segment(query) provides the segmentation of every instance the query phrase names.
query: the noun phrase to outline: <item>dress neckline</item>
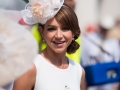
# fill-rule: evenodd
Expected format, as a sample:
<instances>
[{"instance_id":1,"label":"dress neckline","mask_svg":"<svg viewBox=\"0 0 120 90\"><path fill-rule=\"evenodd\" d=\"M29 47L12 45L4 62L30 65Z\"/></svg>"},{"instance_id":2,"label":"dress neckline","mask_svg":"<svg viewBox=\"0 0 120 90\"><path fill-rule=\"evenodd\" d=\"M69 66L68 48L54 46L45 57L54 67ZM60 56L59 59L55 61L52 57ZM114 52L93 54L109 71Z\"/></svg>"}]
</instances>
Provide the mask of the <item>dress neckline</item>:
<instances>
[{"instance_id":1,"label":"dress neckline","mask_svg":"<svg viewBox=\"0 0 120 90\"><path fill-rule=\"evenodd\" d=\"M43 61L47 63L47 65L48 65L57 70L65 71L69 70L70 66L71 68L71 63L69 58L67 56L68 60L69 63L67 68L63 69L57 67L48 61L41 55L39 53L39 57L41 57Z\"/></svg>"}]
</instances>

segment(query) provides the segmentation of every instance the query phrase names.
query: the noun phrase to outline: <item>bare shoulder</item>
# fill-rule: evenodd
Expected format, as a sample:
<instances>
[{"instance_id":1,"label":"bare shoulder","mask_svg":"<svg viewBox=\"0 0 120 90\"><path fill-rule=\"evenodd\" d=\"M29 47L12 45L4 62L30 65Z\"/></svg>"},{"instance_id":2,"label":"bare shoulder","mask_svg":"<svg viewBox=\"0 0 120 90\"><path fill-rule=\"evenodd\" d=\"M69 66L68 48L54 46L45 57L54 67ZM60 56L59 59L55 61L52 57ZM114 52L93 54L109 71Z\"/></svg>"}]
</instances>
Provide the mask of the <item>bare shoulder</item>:
<instances>
[{"instance_id":1,"label":"bare shoulder","mask_svg":"<svg viewBox=\"0 0 120 90\"><path fill-rule=\"evenodd\" d=\"M79 82L81 82L80 86L81 90L87 90L86 87L87 89L86 85L87 87L85 77L85 71L82 67L82 74L81 81Z\"/></svg>"},{"instance_id":2,"label":"bare shoulder","mask_svg":"<svg viewBox=\"0 0 120 90\"><path fill-rule=\"evenodd\" d=\"M85 76L85 71L82 66L82 76Z\"/></svg>"},{"instance_id":3,"label":"bare shoulder","mask_svg":"<svg viewBox=\"0 0 120 90\"><path fill-rule=\"evenodd\" d=\"M15 80L13 87L13 90L32 90L33 86L34 87L36 79L36 68L34 64L27 72Z\"/></svg>"},{"instance_id":4,"label":"bare shoulder","mask_svg":"<svg viewBox=\"0 0 120 90\"><path fill-rule=\"evenodd\" d=\"M83 67L81 67L82 71L81 82L82 83L85 79L85 71Z\"/></svg>"}]
</instances>

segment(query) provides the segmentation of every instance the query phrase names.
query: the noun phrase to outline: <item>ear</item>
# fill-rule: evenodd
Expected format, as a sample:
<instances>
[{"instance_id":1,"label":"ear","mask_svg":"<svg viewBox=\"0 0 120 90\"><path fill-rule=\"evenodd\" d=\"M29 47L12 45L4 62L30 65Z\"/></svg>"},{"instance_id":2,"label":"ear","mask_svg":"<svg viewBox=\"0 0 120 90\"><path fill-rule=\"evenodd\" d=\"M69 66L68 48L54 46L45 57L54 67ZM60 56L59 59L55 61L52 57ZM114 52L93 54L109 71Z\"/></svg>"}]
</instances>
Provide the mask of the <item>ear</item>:
<instances>
[{"instance_id":1,"label":"ear","mask_svg":"<svg viewBox=\"0 0 120 90\"><path fill-rule=\"evenodd\" d=\"M44 33L43 32L43 28L40 26L38 26L39 31L41 36L43 37Z\"/></svg>"}]
</instances>

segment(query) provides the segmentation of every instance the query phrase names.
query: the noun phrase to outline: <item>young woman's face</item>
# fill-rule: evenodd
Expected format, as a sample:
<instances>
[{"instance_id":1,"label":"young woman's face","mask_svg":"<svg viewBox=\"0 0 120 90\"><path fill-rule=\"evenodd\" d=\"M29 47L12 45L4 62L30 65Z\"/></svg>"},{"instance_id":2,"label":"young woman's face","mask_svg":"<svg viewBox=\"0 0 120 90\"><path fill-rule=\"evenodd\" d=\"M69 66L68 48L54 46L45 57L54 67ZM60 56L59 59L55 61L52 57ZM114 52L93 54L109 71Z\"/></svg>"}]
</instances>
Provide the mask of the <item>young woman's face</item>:
<instances>
[{"instance_id":1,"label":"young woman's face","mask_svg":"<svg viewBox=\"0 0 120 90\"><path fill-rule=\"evenodd\" d=\"M58 22L57 22L55 18L53 18L48 21L46 23L44 27L44 30L41 29L41 34L43 38L47 44L47 49L53 50L54 52L59 53L66 52L67 48L70 44L72 41L74 36L71 30L67 27L63 26Z\"/></svg>"}]
</instances>

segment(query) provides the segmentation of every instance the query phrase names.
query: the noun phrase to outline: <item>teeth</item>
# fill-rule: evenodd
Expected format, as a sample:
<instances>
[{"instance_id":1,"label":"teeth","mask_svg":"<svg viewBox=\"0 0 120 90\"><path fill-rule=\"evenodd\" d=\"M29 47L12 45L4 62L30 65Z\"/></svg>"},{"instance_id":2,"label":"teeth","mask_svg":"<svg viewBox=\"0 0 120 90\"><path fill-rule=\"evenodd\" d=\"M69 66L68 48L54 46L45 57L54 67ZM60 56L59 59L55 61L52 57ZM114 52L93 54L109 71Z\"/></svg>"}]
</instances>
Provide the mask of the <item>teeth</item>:
<instances>
[{"instance_id":1,"label":"teeth","mask_svg":"<svg viewBox=\"0 0 120 90\"><path fill-rule=\"evenodd\" d=\"M54 43L60 44L64 43L62 42L56 42Z\"/></svg>"},{"instance_id":2,"label":"teeth","mask_svg":"<svg viewBox=\"0 0 120 90\"><path fill-rule=\"evenodd\" d=\"M61 44L63 42L56 42L57 44Z\"/></svg>"}]
</instances>

